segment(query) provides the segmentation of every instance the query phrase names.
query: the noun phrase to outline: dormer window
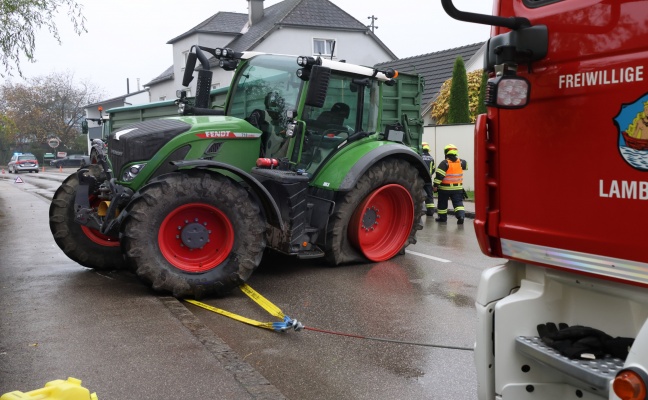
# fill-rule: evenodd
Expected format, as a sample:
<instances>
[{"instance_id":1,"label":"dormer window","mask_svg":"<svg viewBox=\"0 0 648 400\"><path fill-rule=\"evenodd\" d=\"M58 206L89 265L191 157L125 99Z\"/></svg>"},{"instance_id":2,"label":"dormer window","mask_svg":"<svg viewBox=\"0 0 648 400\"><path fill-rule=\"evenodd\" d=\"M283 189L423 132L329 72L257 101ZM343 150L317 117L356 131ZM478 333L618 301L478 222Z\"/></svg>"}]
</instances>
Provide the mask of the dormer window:
<instances>
[{"instance_id":1,"label":"dormer window","mask_svg":"<svg viewBox=\"0 0 648 400\"><path fill-rule=\"evenodd\" d=\"M313 41L313 56L328 56L330 57L333 53L335 46L336 41L334 39L330 39L314 38Z\"/></svg>"}]
</instances>

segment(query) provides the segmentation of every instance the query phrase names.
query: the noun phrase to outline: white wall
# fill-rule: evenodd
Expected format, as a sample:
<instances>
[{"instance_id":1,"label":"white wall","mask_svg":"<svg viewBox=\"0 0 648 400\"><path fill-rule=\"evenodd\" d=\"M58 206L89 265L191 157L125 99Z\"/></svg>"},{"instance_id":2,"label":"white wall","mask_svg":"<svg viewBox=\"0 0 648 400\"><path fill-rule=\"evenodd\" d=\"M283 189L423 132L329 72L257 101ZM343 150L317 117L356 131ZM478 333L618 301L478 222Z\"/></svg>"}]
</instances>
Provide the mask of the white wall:
<instances>
[{"instance_id":1,"label":"white wall","mask_svg":"<svg viewBox=\"0 0 648 400\"><path fill-rule=\"evenodd\" d=\"M142 92L130 95L127 95L124 100L124 105L135 105L146 104L152 102L150 101L149 92L147 91L142 91Z\"/></svg>"},{"instance_id":2,"label":"white wall","mask_svg":"<svg viewBox=\"0 0 648 400\"><path fill-rule=\"evenodd\" d=\"M367 66L372 66L378 63L388 61L392 59L386 51L381 47L369 36L363 33L326 30L284 28L274 31L252 51L294 55L313 55L313 38L336 40L336 46L334 50L334 60L345 60L349 63Z\"/></svg>"},{"instance_id":3,"label":"white wall","mask_svg":"<svg viewBox=\"0 0 648 400\"><path fill-rule=\"evenodd\" d=\"M158 97L151 97L152 101L158 101L159 96L167 96L166 100L174 99L176 90L181 89L186 62L184 52L187 52L194 44L211 48L224 47L234 38L230 35L206 34L194 34L180 40L173 44L173 53L174 79L170 85L165 83L164 88L156 88L155 92ZM191 89L191 96L195 96L196 92L196 88L197 74L194 74L194 79L189 86ZM229 79L225 82L221 82L221 87L229 85ZM213 83L220 82L215 75L212 80ZM205 52L205 56L209 59L213 56ZM200 61L197 61L196 67L200 69Z\"/></svg>"},{"instance_id":4,"label":"white wall","mask_svg":"<svg viewBox=\"0 0 648 400\"><path fill-rule=\"evenodd\" d=\"M181 89L181 85L176 86L174 80L168 80L163 82L157 83L149 87L150 101L155 102L160 101L160 97L166 96L166 100L172 100L176 98L176 90Z\"/></svg>"},{"instance_id":5,"label":"white wall","mask_svg":"<svg viewBox=\"0 0 648 400\"><path fill-rule=\"evenodd\" d=\"M423 141L428 143L431 148L431 152L437 166L444 158L443 149L448 144L454 144L458 149L460 159L465 159L468 164L468 169L464 173L464 188L471 191L475 188L474 180L474 124L452 124L454 125L425 126L423 137Z\"/></svg>"}]
</instances>

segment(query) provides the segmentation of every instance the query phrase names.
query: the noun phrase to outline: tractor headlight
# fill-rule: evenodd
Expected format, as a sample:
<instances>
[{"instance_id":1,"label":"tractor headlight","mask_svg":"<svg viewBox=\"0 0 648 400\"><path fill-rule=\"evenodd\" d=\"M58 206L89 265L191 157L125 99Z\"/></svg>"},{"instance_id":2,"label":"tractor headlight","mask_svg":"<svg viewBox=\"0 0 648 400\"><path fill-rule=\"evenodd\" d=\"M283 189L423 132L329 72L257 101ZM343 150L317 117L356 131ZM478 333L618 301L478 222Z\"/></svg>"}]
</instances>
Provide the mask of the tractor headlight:
<instances>
[{"instance_id":1,"label":"tractor headlight","mask_svg":"<svg viewBox=\"0 0 648 400\"><path fill-rule=\"evenodd\" d=\"M305 81L309 80L310 76L310 70L309 70L305 68L301 68L296 71L296 75L301 79Z\"/></svg>"},{"instance_id":2,"label":"tractor headlight","mask_svg":"<svg viewBox=\"0 0 648 400\"><path fill-rule=\"evenodd\" d=\"M219 62L219 67L227 71L231 71L235 70L238 64L238 60L225 60L221 59Z\"/></svg>"},{"instance_id":3,"label":"tractor headlight","mask_svg":"<svg viewBox=\"0 0 648 400\"><path fill-rule=\"evenodd\" d=\"M294 135L296 127L296 123L292 122L287 124L285 133L287 137L291 137Z\"/></svg>"},{"instance_id":4,"label":"tractor headlight","mask_svg":"<svg viewBox=\"0 0 648 400\"><path fill-rule=\"evenodd\" d=\"M136 178L136 177L141 171L145 166L147 164L136 164L131 166L124 172L123 177L123 181L131 181Z\"/></svg>"},{"instance_id":5,"label":"tractor headlight","mask_svg":"<svg viewBox=\"0 0 648 400\"><path fill-rule=\"evenodd\" d=\"M310 68L314 65L321 65L322 61L320 57L314 58L316 57L304 56L301 56L297 57L297 64L302 67Z\"/></svg>"}]
</instances>

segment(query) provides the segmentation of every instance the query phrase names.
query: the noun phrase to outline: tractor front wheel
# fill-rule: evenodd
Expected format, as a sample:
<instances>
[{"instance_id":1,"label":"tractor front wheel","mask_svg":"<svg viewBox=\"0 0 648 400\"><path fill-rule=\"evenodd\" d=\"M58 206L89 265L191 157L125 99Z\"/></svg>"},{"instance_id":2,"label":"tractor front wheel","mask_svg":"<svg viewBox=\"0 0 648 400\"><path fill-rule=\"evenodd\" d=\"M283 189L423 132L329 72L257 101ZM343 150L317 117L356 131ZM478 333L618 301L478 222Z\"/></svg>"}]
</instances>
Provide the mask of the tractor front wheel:
<instances>
[{"instance_id":1,"label":"tractor front wheel","mask_svg":"<svg viewBox=\"0 0 648 400\"><path fill-rule=\"evenodd\" d=\"M199 171L184 171L170 174L142 188L136 195L126 210L127 214L121 227L121 243L128 263L142 279L152 284L154 290L170 292L176 297L189 297L200 298L210 295L222 295L246 281L259 264L265 248L265 222L256 203L242 186L222 175Z\"/></svg>"},{"instance_id":2,"label":"tractor front wheel","mask_svg":"<svg viewBox=\"0 0 648 400\"><path fill-rule=\"evenodd\" d=\"M76 193L79 183L76 172L65 179L54 195L49 210L49 221L50 229L57 244L69 258L85 267L102 270L124 269L126 265L120 247L118 237L103 235L98 230L89 228L76 223L74 210ZM97 207L101 201L91 191L89 199L91 207ZM100 167L96 166L88 171L100 179L104 178Z\"/></svg>"},{"instance_id":3,"label":"tractor front wheel","mask_svg":"<svg viewBox=\"0 0 648 400\"><path fill-rule=\"evenodd\" d=\"M358 181L354 188L336 202L336 208L331 218L327 235L327 246L326 257L331 264L336 265L343 263L368 261L378 262L387 260L403 252L405 247L411 243L416 243L416 231L422 228L420 221L422 213L417 205L423 202L423 182L415 167L405 161L396 159L388 159L379 162L368 170Z\"/></svg>"}]
</instances>

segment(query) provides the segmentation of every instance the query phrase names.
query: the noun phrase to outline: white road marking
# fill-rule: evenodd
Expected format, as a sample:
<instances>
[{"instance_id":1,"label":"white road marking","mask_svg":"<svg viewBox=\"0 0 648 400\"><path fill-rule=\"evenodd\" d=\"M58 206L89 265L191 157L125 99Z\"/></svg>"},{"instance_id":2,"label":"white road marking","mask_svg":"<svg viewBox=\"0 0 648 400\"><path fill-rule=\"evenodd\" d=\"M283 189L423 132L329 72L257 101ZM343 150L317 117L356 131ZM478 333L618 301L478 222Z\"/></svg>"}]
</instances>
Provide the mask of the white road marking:
<instances>
[{"instance_id":1,"label":"white road marking","mask_svg":"<svg viewBox=\"0 0 648 400\"><path fill-rule=\"evenodd\" d=\"M428 255L422 253L414 252L409 250L405 250L405 252L410 254L437 261L447 263L452 262L449 260L440 258Z\"/></svg>"}]
</instances>

